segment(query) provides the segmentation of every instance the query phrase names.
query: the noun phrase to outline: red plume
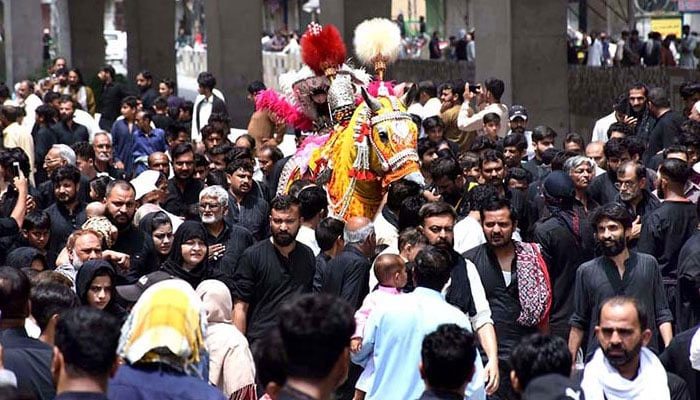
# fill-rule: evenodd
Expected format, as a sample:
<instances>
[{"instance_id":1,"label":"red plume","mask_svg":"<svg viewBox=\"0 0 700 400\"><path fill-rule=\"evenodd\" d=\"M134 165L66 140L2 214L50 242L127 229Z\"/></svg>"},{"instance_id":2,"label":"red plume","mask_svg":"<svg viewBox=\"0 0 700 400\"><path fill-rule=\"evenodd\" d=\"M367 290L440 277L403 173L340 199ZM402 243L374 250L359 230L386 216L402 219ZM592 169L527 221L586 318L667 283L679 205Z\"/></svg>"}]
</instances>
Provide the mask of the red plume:
<instances>
[{"instance_id":1,"label":"red plume","mask_svg":"<svg viewBox=\"0 0 700 400\"><path fill-rule=\"evenodd\" d=\"M346 55L346 47L339 32L335 26L329 24L324 27L312 22L300 40L302 61L308 66L318 75L330 74L335 75L335 69L340 67L345 61ZM334 71L327 71L330 69Z\"/></svg>"}]
</instances>

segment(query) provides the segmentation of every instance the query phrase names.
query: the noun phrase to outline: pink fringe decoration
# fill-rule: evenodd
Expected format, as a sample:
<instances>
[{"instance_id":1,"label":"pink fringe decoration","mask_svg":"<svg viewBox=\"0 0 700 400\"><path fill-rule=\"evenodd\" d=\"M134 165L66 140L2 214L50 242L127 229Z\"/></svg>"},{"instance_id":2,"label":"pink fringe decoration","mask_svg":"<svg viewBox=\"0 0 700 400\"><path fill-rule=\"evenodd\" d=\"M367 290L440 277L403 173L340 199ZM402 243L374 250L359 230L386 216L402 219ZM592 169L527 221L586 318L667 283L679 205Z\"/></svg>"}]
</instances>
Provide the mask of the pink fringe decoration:
<instances>
[{"instance_id":1,"label":"pink fringe decoration","mask_svg":"<svg viewBox=\"0 0 700 400\"><path fill-rule=\"evenodd\" d=\"M267 89L256 94L256 111L265 110L269 110L279 118L295 128L308 131L312 129L313 125L312 121L305 116L285 99L279 95L272 89Z\"/></svg>"},{"instance_id":2,"label":"pink fringe decoration","mask_svg":"<svg viewBox=\"0 0 700 400\"><path fill-rule=\"evenodd\" d=\"M308 163L312 155L315 150L321 147L329 140L330 134L326 134L321 136L311 135L306 137L295 154L295 157L302 161L297 164L300 166L300 173L305 174L309 166Z\"/></svg>"},{"instance_id":3,"label":"pink fringe decoration","mask_svg":"<svg viewBox=\"0 0 700 400\"><path fill-rule=\"evenodd\" d=\"M379 89L382 84L387 88L389 95L395 96L394 89L394 81L382 81L374 80L367 86L368 93L374 97L378 96Z\"/></svg>"}]
</instances>

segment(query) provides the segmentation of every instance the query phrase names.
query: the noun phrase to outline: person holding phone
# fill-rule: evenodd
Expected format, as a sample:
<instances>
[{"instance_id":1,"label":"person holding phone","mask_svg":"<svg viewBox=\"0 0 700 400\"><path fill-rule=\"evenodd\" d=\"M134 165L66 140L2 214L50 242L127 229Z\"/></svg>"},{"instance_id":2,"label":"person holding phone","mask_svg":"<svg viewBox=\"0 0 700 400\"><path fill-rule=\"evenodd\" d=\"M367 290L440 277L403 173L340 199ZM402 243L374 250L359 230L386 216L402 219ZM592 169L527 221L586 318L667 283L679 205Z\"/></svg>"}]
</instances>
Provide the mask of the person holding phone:
<instances>
[{"instance_id":1,"label":"person holding phone","mask_svg":"<svg viewBox=\"0 0 700 400\"><path fill-rule=\"evenodd\" d=\"M461 107L458 117L457 124L458 128L463 131L470 131L477 130L479 135L484 135L484 127L483 118L486 114L495 113L500 117L500 120L505 121L508 116L508 107L501 103L501 96L503 95L505 87L502 80L495 78L489 78L482 84L473 85L468 82L465 84L463 96L465 100ZM475 97L480 111L469 116L469 104ZM507 132L507 128L506 124L502 124L498 132L498 137L505 137Z\"/></svg>"},{"instance_id":2,"label":"person holding phone","mask_svg":"<svg viewBox=\"0 0 700 400\"><path fill-rule=\"evenodd\" d=\"M7 194L15 191L17 196L12 209L4 211L9 213L9 217L4 217L0 218L0 238L7 236L18 236L20 228L22 225L27 212L28 198L28 181L18 163L8 153L6 157L0 157L0 189ZM5 201L11 201L4 196L3 196ZM13 198L16 194L12 193Z\"/></svg>"}]
</instances>

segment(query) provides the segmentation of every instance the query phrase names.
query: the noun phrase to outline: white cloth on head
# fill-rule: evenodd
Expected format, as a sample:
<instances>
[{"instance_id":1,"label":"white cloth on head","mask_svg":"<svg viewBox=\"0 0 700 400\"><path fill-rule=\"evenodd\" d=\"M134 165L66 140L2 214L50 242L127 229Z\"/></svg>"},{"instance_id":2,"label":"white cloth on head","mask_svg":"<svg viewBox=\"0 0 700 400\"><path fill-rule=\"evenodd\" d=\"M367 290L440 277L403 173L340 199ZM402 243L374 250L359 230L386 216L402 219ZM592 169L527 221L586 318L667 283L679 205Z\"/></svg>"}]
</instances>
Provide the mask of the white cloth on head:
<instances>
[{"instance_id":1,"label":"white cloth on head","mask_svg":"<svg viewBox=\"0 0 700 400\"><path fill-rule=\"evenodd\" d=\"M160 177L161 172L153 170L145 170L136 177L129 182L135 187L135 201L140 199L147 194L158 189L156 185L157 182Z\"/></svg>"},{"instance_id":2,"label":"white cloth on head","mask_svg":"<svg viewBox=\"0 0 700 400\"><path fill-rule=\"evenodd\" d=\"M690 347L690 353L689 358L692 368L700 372L700 329L696 329L696 330L691 340Z\"/></svg>"},{"instance_id":3,"label":"white cloth on head","mask_svg":"<svg viewBox=\"0 0 700 400\"><path fill-rule=\"evenodd\" d=\"M624 400L628 399L643 400L659 400L670 399L670 393L667 382L667 373L657 356L646 347L642 347L640 353L640 361L638 374L634 380L629 380L621 376L617 370L609 363L601 348L596 350L591 361L586 365L581 386L587 400Z\"/></svg>"},{"instance_id":4,"label":"white cloth on head","mask_svg":"<svg viewBox=\"0 0 700 400\"><path fill-rule=\"evenodd\" d=\"M442 105L439 99L435 97L432 97L423 105L421 118L424 120L431 117L440 117L440 112Z\"/></svg>"}]
</instances>

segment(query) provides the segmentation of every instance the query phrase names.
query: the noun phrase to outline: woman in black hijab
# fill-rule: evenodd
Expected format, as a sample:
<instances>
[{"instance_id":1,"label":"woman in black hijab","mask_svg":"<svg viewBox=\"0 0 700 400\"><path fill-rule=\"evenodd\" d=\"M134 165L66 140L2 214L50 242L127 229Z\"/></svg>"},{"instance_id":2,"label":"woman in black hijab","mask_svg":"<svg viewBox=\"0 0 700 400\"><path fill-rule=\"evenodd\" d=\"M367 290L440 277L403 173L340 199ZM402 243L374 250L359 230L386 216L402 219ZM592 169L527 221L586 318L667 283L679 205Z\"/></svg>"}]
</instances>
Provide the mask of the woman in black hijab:
<instances>
[{"instance_id":1,"label":"woman in black hijab","mask_svg":"<svg viewBox=\"0 0 700 400\"><path fill-rule=\"evenodd\" d=\"M147 238L152 241L157 259L157 266L162 265L167 259L173 247L173 228L171 220L165 212L161 211L157 211L148 214L142 218L139 224L139 229L146 233Z\"/></svg>"},{"instance_id":2,"label":"woman in black hijab","mask_svg":"<svg viewBox=\"0 0 700 400\"><path fill-rule=\"evenodd\" d=\"M108 261L102 260L89 260L82 265L77 272L75 284L77 293L82 305L100 309L118 318L121 323L126 317L126 312L117 302L115 286L116 273L113 267Z\"/></svg>"},{"instance_id":3,"label":"woman in black hijab","mask_svg":"<svg viewBox=\"0 0 700 400\"><path fill-rule=\"evenodd\" d=\"M170 253L166 261L162 265L160 269L176 277L185 280L195 289L201 281L208 279L221 279L207 263L208 253L208 248L206 244L206 232L204 227L199 222L191 221L186 221L179 226L175 235Z\"/></svg>"}]
</instances>

